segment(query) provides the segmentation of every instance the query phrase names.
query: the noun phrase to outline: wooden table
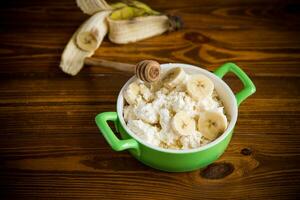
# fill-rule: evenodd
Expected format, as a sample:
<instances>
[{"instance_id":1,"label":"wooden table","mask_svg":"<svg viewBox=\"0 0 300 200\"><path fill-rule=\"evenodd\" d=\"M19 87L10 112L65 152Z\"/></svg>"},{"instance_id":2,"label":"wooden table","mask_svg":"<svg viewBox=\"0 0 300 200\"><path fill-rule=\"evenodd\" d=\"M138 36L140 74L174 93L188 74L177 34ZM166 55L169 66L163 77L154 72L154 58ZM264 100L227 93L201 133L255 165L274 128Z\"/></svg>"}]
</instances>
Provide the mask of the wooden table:
<instances>
[{"instance_id":1,"label":"wooden table","mask_svg":"<svg viewBox=\"0 0 300 200\"><path fill-rule=\"evenodd\" d=\"M300 89L300 5L294 2L263 0L243 1L231 0L226 2L217 0L207 1L156 0L146 1L158 10L180 15L184 19L185 28L178 32L167 34L133 44L117 45L110 43L107 38L97 51L95 56L111 60L135 63L143 59L155 59L162 63L167 62L178 62L200 65L209 70L213 70L224 62L235 62L250 75L257 87L257 92L241 105L234 136L225 154L215 163L204 169L186 173L168 173L155 170L141 164L127 152L114 152L106 142L94 123L94 118L97 113L108 111L114 111L118 92L129 77L118 72L98 67L86 67L74 78L63 73L58 66L63 48L74 31L87 17L76 6L73 0L51 1L39 1L35 0L19 1L5 1L0 9L0 132L0 199L47 199L51 198L112 199L265 199L297 199L300 193ZM242 85L234 75L225 77L228 83L236 92Z\"/></svg>"}]
</instances>

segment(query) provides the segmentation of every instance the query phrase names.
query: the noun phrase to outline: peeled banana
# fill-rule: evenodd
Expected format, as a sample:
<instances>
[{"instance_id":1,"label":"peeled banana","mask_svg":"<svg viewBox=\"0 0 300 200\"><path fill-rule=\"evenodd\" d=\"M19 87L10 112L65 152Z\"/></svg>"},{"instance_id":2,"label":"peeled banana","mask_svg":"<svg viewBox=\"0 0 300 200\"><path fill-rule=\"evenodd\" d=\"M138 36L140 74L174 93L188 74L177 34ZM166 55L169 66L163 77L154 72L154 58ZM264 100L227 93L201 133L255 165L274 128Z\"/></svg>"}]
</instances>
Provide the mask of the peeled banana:
<instances>
[{"instance_id":1,"label":"peeled banana","mask_svg":"<svg viewBox=\"0 0 300 200\"><path fill-rule=\"evenodd\" d=\"M108 5L105 0L77 0L77 4L81 9L84 13L91 14L101 11L106 10L113 10L111 14L108 18L109 30L109 39L113 42L119 44L125 44L138 41L161 34L167 31L171 31L176 30L182 26L181 20L177 17L169 17L165 15L162 15L158 12L152 9L147 5L139 1L131 1L129 0L124 3L121 2Z\"/></svg>"},{"instance_id":2,"label":"peeled banana","mask_svg":"<svg viewBox=\"0 0 300 200\"><path fill-rule=\"evenodd\" d=\"M61 58L60 67L64 72L72 75L76 75L80 71L84 64L84 59L93 55L95 49L97 49L102 41L107 32L108 28L105 18L110 14L110 11L104 11L95 14L82 24L78 29L73 35L66 46L64 50ZM88 40L89 35L94 35L93 40L97 40L88 43L84 40Z\"/></svg>"},{"instance_id":3,"label":"peeled banana","mask_svg":"<svg viewBox=\"0 0 300 200\"><path fill-rule=\"evenodd\" d=\"M109 5L105 0L76 0L78 7L85 13L92 16L74 33L64 50L61 61L60 66L64 72L72 75L76 75L84 65L84 59L93 55L94 51L99 47L106 33L109 32L108 36L111 41L118 44L125 44L142 40L154 36L159 35L167 31L173 31L179 29L182 25L181 19L173 15L172 17L160 14L160 13L152 9L147 5L138 1L128 0L124 2L120 2Z\"/></svg>"}]
</instances>

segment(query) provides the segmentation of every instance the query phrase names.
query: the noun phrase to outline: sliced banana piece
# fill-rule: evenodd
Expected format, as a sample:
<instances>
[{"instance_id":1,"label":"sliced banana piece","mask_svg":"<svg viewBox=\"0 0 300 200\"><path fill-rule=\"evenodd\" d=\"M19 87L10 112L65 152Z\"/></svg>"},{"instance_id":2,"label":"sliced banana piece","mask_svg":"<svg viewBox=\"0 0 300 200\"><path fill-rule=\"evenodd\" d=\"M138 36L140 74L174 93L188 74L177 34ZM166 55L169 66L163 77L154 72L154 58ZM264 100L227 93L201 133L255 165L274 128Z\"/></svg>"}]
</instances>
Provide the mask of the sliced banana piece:
<instances>
[{"instance_id":1,"label":"sliced banana piece","mask_svg":"<svg viewBox=\"0 0 300 200\"><path fill-rule=\"evenodd\" d=\"M125 3L116 3L111 6L104 0L76 0L77 6L85 13L92 16L81 26L77 30L69 41L63 52L60 64L61 69L66 73L73 75L76 75L82 68L84 64L84 59L93 55L95 49L100 46L101 43L104 36L108 33L110 41L117 44L125 44L138 41L158 35L159 35L167 31L174 31L182 27L183 23L179 17L163 15L153 10L147 5L137 1L125 1ZM112 17L118 19L125 19L123 20L114 20L107 16L112 12L114 12L116 16ZM89 32L96 28L98 35L91 32ZM116 12L122 9L124 9L124 12Z\"/></svg>"},{"instance_id":2,"label":"sliced banana piece","mask_svg":"<svg viewBox=\"0 0 300 200\"><path fill-rule=\"evenodd\" d=\"M96 30L94 31L86 32L82 32L78 33L76 39L76 43L80 49L91 52L95 51L97 49L101 42L102 41L98 39L98 34Z\"/></svg>"},{"instance_id":3,"label":"sliced banana piece","mask_svg":"<svg viewBox=\"0 0 300 200\"><path fill-rule=\"evenodd\" d=\"M204 137L210 140L214 140L215 139L226 130L227 126L227 120L226 116L222 113L217 111L205 111L201 116L200 114L197 125L198 130L202 133Z\"/></svg>"},{"instance_id":4,"label":"sliced banana piece","mask_svg":"<svg viewBox=\"0 0 300 200\"><path fill-rule=\"evenodd\" d=\"M167 72L162 79L164 86L170 89L171 89L182 83L185 80L186 74L182 68L180 67L176 67L174 68L173 68L168 71Z\"/></svg>"},{"instance_id":5,"label":"sliced banana piece","mask_svg":"<svg viewBox=\"0 0 300 200\"><path fill-rule=\"evenodd\" d=\"M188 115L185 111L181 111L177 113L176 113L171 122L172 129L178 134L181 135L188 135L192 134L195 130L196 125L195 120Z\"/></svg>"},{"instance_id":6,"label":"sliced banana piece","mask_svg":"<svg viewBox=\"0 0 300 200\"><path fill-rule=\"evenodd\" d=\"M194 99L198 101L199 100L212 95L214 89L214 85L212 81L207 77L206 76L201 74L196 74L198 75L192 75L190 79L187 81L186 88L189 95Z\"/></svg>"},{"instance_id":7,"label":"sliced banana piece","mask_svg":"<svg viewBox=\"0 0 300 200\"><path fill-rule=\"evenodd\" d=\"M136 82L132 82L132 84L131 82L125 91L123 95L128 104L132 105L136 103L135 102L140 92L140 88L138 84Z\"/></svg>"}]
</instances>

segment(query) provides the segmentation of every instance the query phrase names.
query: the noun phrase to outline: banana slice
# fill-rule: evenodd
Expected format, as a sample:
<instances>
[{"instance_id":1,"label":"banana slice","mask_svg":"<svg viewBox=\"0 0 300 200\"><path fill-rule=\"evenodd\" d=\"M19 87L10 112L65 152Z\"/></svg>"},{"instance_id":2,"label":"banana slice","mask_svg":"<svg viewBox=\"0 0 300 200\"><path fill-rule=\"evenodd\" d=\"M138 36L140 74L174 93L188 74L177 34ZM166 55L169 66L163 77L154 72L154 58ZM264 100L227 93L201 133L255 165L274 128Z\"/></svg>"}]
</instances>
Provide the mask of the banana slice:
<instances>
[{"instance_id":1,"label":"banana slice","mask_svg":"<svg viewBox=\"0 0 300 200\"><path fill-rule=\"evenodd\" d=\"M192 75L191 78L187 81L186 88L189 95L193 98L198 101L199 100L212 95L214 89L214 85L212 81L207 77L206 76L201 74L196 74L198 75Z\"/></svg>"},{"instance_id":2,"label":"banana slice","mask_svg":"<svg viewBox=\"0 0 300 200\"><path fill-rule=\"evenodd\" d=\"M91 52L95 51L98 47L101 41L99 39L98 41L98 36L97 31L92 31L88 32L82 32L78 33L76 39L76 43L80 49Z\"/></svg>"},{"instance_id":3,"label":"banana slice","mask_svg":"<svg viewBox=\"0 0 300 200\"><path fill-rule=\"evenodd\" d=\"M202 133L204 137L208 139L213 140L216 138L226 130L227 126L227 120L226 116L223 113L215 111L207 111L202 114L204 115L200 115L199 118L197 125L198 130Z\"/></svg>"},{"instance_id":4,"label":"banana slice","mask_svg":"<svg viewBox=\"0 0 300 200\"><path fill-rule=\"evenodd\" d=\"M183 82L186 76L186 74L183 69L179 67L175 67L168 71L163 78L162 81L164 84L164 86L170 89L174 88L175 87Z\"/></svg>"},{"instance_id":5,"label":"banana slice","mask_svg":"<svg viewBox=\"0 0 300 200\"><path fill-rule=\"evenodd\" d=\"M180 111L174 116L171 122L171 125L174 131L175 132L180 135L188 135L192 134L195 130L196 124L193 118L190 117L186 112L182 111Z\"/></svg>"},{"instance_id":6,"label":"banana slice","mask_svg":"<svg viewBox=\"0 0 300 200\"><path fill-rule=\"evenodd\" d=\"M134 82L130 84L129 84L128 88L125 91L123 95L128 104L132 105L136 103L135 102L140 91L139 85L135 82Z\"/></svg>"}]
</instances>

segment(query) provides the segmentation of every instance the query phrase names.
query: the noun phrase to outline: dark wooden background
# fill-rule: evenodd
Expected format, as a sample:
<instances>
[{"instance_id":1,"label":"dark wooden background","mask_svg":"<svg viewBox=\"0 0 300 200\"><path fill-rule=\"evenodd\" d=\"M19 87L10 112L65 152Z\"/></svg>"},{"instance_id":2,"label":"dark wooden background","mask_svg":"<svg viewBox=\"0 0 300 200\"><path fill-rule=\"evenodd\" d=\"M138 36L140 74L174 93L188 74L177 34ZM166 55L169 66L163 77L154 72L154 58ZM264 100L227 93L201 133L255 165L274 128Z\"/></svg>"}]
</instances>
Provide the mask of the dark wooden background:
<instances>
[{"instance_id":1,"label":"dark wooden background","mask_svg":"<svg viewBox=\"0 0 300 200\"><path fill-rule=\"evenodd\" d=\"M185 23L185 28L181 31L160 36L137 43L125 45L114 45L106 39L94 56L101 58L134 63L143 59L156 59L161 62L179 62L200 65L209 70L213 70L222 63L229 61L235 62L249 74L257 87L257 92L240 106L238 121L233 139L224 155L214 164L205 169L184 173L166 173L152 169L138 162L126 152L113 152L93 123L96 113L115 110L116 98L119 90L129 77L115 71L93 67L86 67L75 77L70 77L62 73L58 66L63 48L74 31L87 17L75 6L75 0L47 1L30 0L22 1L1 1L0 16L0 199L48 199L52 198L111 199L249 199L296 199L300 192L300 89L300 2L290 1L255 0L251 1L189 0L155 0L147 2L158 10L180 15ZM231 75L226 77L226 81L235 91L241 86L236 77Z\"/></svg>"}]
</instances>

